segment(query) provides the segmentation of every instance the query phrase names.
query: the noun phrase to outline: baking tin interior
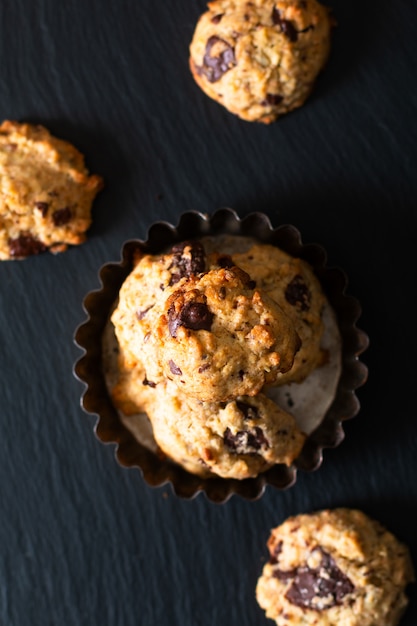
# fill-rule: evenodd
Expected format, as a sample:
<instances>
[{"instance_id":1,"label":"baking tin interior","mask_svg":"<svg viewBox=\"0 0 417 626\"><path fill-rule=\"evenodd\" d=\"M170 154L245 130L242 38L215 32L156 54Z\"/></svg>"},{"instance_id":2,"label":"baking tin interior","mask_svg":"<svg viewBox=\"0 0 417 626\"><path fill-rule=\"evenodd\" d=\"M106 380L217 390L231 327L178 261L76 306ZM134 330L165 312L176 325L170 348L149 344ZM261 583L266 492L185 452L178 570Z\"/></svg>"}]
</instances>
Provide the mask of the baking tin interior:
<instances>
[{"instance_id":1,"label":"baking tin interior","mask_svg":"<svg viewBox=\"0 0 417 626\"><path fill-rule=\"evenodd\" d=\"M175 493L182 498L191 498L203 491L212 502L223 503L235 493L251 501L262 496L267 484L283 490L294 484L298 471L312 471L318 469L322 461L324 448L338 446L344 437L343 421L358 414L360 406L355 391L367 381L367 367L358 359L369 343L367 335L355 325L361 314L360 302L346 293L348 279L341 269L327 267L325 250L317 244L303 244L300 233L296 227L286 224L273 228L268 217L262 213L253 213L241 219L232 209L224 208L209 215L191 211L182 214L177 226L164 222L156 222L149 228L147 240L130 240L123 245L121 262L104 264L99 273L101 288L86 295L83 305L88 318L75 330L75 342L84 353L74 366L74 374L84 385L80 406L87 412L97 416L95 432L101 442L116 444L116 457L122 466L140 468L145 481L151 486L159 486L170 483ZM220 236L252 237L260 242L275 245L290 254L306 260L313 268L321 283L336 318L341 340L340 373L333 398L321 422L307 438L301 454L292 466L277 465L254 478L239 480L216 478L202 478L189 473L142 443L123 422L109 395L105 372L105 351L103 347L103 337L108 327L110 314L117 300L120 287L133 268L133 255L138 249L144 253L156 254L170 248L173 244L186 239Z\"/></svg>"}]
</instances>

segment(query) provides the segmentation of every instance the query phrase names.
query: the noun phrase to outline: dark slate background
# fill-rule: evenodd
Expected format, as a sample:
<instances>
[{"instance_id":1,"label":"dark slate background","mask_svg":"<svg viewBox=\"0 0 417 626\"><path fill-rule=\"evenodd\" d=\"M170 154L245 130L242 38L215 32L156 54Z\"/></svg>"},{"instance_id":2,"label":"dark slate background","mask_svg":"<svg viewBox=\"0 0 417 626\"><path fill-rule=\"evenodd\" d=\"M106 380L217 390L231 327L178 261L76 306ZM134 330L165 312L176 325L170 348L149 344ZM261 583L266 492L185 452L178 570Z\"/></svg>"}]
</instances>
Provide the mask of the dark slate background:
<instances>
[{"instance_id":1,"label":"dark slate background","mask_svg":"<svg viewBox=\"0 0 417 626\"><path fill-rule=\"evenodd\" d=\"M196 21L206 5L200 0L170 3L147 0L3 0L0 4L0 118L42 123L57 135L74 143L85 155L89 169L104 176L107 186L97 199L89 242L62 255L0 263L0 547L0 623L4 626L209 626L248 626L269 624L254 599L255 584L266 558L266 542L270 529L290 515L323 507L356 506L378 519L409 545L417 562L417 463L415 306L416 269L415 256L417 179L416 0L334 0L332 4L337 21L331 59L306 106L269 127L240 121L200 92L188 71L188 47ZM150 223L162 219L175 224L182 210L210 211L229 205L243 215L256 210L267 212L274 226L290 222L301 230L304 242L319 242L327 249L330 264L342 266L350 278L349 292L360 300L364 309L360 324L372 341L362 360L369 366L369 382L358 391L361 413L346 424L346 439L338 449L325 451L324 464L317 472L299 475L296 485L283 493L271 488L255 503L235 497L223 505L212 504L202 495L188 502L174 496L169 486L154 489L145 484L139 471L123 469L115 462L113 445L102 445L93 434L95 420L80 409L81 386L71 373L80 352L73 342L74 329L84 320L83 295L99 286L98 269L105 262L117 260L124 240L145 237ZM417 624L417 593L412 588L410 606L402 625Z\"/></svg>"}]
</instances>

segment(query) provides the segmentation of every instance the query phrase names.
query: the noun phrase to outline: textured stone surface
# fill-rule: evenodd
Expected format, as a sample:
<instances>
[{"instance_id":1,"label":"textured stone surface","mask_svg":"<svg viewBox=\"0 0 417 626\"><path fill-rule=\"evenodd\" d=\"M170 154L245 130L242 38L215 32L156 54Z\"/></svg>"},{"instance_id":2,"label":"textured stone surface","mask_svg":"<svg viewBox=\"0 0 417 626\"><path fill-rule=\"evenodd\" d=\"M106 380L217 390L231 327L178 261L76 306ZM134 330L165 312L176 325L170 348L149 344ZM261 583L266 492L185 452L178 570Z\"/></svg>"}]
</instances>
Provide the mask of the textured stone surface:
<instances>
[{"instance_id":1,"label":"textured stone surface","mask_svg":"<svg viewBox=\"0 0 417 626\"><path fill-rule=\"evenodd\" d=\"M417 433L415 414L415 309L412 304L415 270L417 132L415 122L417 99L415 85L417 5L411 2L333 2L337 26L330 62L307 106L267 128L240 121L209 100L194 84L188 68L188 47L196 21L206 4L201 1L157 5L147 0L66 0L17 0L0 5L0 117L43 123L54 133L73 142L85 155L89 169L104 176L107 185L95 203L94 224L87 243L58 257L46 256L0 265L0 546L0 623L4 626L138 626L268 625L254 598L255 583L266 557L265 544L270 529L292 514L323 507L356 506L376 518L410 546L416 561ZM266 211L275 225L291 222L301 230L305 241L319 241L327 249L331 263L342 266L349 275L351 293L361 300L364 312L359 325L370 334L371 346L363 358L370 370L369 382L358 393L362 406L359 416L346 425L346 440L337 450L326 450L323 467L312 475L300 474L296 486L282 493L269 488L262 499L252 503L236 498L219 507L200 496L190 502L177 500L168 487L152 489L143 483L139 472L118 467L112 446L99 443L93 433L94 419L83 414L79 404L81 386L72 376L73 362L81 355L71 340L76 326L84 320L81 302L86 292L98 287L98 268L105 262L118 259L122 242L133 237L145 238L149 224L159 218L176 223L181 210L211 211L226 204L245 214L254 210ZM417 623L417 596L414 588L403 626Z\"/></svg>"}]
</instances>

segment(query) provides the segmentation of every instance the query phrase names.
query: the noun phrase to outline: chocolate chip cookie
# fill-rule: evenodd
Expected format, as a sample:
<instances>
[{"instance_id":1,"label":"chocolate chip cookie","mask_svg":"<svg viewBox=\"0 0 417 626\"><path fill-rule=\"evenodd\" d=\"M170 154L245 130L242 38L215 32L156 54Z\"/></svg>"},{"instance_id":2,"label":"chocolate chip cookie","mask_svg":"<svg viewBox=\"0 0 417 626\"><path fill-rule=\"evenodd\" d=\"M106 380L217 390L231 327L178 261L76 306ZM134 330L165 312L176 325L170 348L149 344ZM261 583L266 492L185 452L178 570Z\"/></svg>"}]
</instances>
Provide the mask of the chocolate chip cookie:
<instances>
[{"instance_id":1,"label":"chocolate chip cookie","mask_svg":"<svg viewBox=\"0 0 417 626\"><path fill-rule=\"evenodd\" d=\"M240 480L253 477L279 463L290 465L300 453L306 437L297 427L295 419L263 394L259 394L255 397L239 397L227 403L202 402L183 393L170 381L156 386L153 397L155 401L148 405L148 415L152 425L155 439L161 449L173 460L192 473L206 477L215 476Z\"/></svg>"},{"instance_id":2,"label":"chocolate chip cookie","mask_svg":"<svg viewBox=\"0 0 417 626\"><path fill-rule=\"evenodd\" d=\"M190 69L197 84L210 97L244 120L271 123L284 114L303 105L310 93L318 75L324 66L329 54L332 23L328 8L314 0L217 0L208 3L208 10L198 20L190 47Z\"/></svg>"},{"instance_id":3,"label":"chocolate chip cookie","mask_svg":"<svg viewBox=\"0 0 417 626\"><path fill-rule=\"evenodd\" d=\"M85 241L87 230L91 223L91 207L96 195L103 185L102 177L95 175L90 175L84 165L84 157L76 148L66 141L53 137L47 129L41 126L5 121L0 125L0 260L21 259L47 251L55 253L64 251L71 245L76 245Z\"/></svg>"},{"instance_id":4,"label":"chocolate chip cookie","mask_svg":"<svg viewBox=\"0 0 417 626\"><path fill-rule=\"evenodd\" d=\"M257 600L266 613L279 626L286 626L302 624L314 626L396 626L407 605L406 586L415 579L408 549L376 521L357 510L341 508L291 517L272 531L268 543L270 557L258 581L256 591Z\"/></svg>"},{"instance_id":5,"label":"chocolate chip cookie","mask_svg":"<svg viewBox=\"0 0 417 626\"><path fill-rule=\"evenodd\" d=\"M204 273L184 278L164 290L164 296L150 309L136 321L134 339L128 347L144 364L148 379L155 383L168 379L173 380L177 386L191 396L204 401L226 401L241 395L256 395L265 384L275 382L279 374L290 369L301 343L292 321L273 300L256 288L249 275L237 267L215 269ZM121 318L114 316L115 324Z\"/></svg>"}]
</instances>

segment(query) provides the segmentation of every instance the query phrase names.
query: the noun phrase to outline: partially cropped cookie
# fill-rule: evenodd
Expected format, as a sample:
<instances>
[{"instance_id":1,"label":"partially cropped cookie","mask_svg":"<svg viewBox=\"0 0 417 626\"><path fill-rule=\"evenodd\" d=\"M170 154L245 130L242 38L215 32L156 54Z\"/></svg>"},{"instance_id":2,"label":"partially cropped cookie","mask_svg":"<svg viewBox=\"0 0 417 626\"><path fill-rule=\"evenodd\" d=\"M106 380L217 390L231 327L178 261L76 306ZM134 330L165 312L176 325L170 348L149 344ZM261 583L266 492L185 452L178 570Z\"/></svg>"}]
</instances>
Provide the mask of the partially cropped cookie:
<instances>
[{"instance_id":1,"label":"partially cropped cookie","mask_svg":"<svg viewBox=\"0 0 417 626\"><path fill-rule=\"evenodd\" d=\"M413 567L408 549L392 534L377 522L358 510L340 508L291 517L272 531L268 543L270 557L258 581L256 591L257 600L266 613L279 626L304 624L310 626L397 626L408 602L405 592L406 586L414 580Z\"/></svg>"},{"instance_id":2,"label":"partially cropped cookie","mask_svg":"<svg viewBox=\"0 0 417 626\"><path fill-rule=\"evenodd\" d=\"M329 54L332 23L328 8L314 0L217 0L208 3L208 10L199 18L190 47L190 68L195 81L206 94L244 120L271 123L282 115L304 104L312 89L318 75L326 63Z\"/></svg>"},{"instance_id":3,"label":"partially cropped cookie","mask_svg":"<svg viewBox=\"0 0 417 626\"><path fill-rule=\"evenodd\" d=\"M321 343L324 329L323 318L323 310L327 300L320 283L309 264L302 259L293 257L277 247L266 244L256 244L247 251L233 254L231 258L233 262L247 272L255 282L257 287L270 296L288 315L293 321L296 330L301 340L301 346L295 357L293 366L289 372L280 374L277 383L282 384L293 382L301 382L317 367L323 364L327 357Z\"/></svg>"},{"instance_id":4,"label":"partially cropped cookie","mask_svg":"<svg viewBox=\"0 0 417 626\"><path fill-rule=\"evenodd\" d=\"M76 245L85 241L87 230L91 224L91 208L96 195L103 185L102 177L95 175L90 175L85 166L83 155L70 143L52 136L48 130L42 126L8 121L4 121L0 126L0 260L21 259L47 251L55 253L64 251L71 245Z\"/></svg>"},{"instance_id":5,"label":"partially cropped cookie","mask_svg":"<svg viewBox=\"0 0 417 626\"><path fill-rule=\"evenodd\" d=\"M181 392L171 381L156 386L154 390L154 401L148 404L148 415L151 421L155 439L161 449L173 460L192 473L204 476L218 476L240 480L253 477L279 463L290 465L300 453L306 437L297 427L295 419L263 394L259 394L255 397L241 397L226 403L201 402Z\"/></svg>"}]
</instances>

